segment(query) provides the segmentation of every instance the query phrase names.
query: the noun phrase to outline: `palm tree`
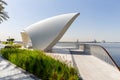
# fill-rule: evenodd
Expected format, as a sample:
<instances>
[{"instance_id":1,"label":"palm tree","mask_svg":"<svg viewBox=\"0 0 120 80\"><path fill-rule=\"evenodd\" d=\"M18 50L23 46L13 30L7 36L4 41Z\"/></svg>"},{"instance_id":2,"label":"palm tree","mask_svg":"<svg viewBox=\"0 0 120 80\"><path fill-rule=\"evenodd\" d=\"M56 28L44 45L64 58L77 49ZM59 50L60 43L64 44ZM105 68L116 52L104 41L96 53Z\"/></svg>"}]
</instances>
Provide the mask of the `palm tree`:
<instances>
[{"instance_id":1,"label":"palm tree","mask_svg":"<svg viewBox=\"0 0 120 80\"><path fill-rule=\"evenodd\" d=\"M5 7L3 6L8 4L4 1L2 0L0 0L0 23L3 22L3 21L8 19L10 17L6 14L8 13L4 11L4 9Z\"/></svg>"}]
</instances>

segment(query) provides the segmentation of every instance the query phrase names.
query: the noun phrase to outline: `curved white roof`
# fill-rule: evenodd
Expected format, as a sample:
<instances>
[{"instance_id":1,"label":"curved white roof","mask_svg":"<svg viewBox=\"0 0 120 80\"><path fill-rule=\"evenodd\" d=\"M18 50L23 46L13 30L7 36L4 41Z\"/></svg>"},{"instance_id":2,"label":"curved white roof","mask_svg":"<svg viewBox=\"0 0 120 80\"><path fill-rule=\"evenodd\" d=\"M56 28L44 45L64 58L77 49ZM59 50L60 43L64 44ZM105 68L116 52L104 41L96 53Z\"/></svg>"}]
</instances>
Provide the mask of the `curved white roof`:
<instances>
[{"instance_id":1,"label":"curved white roof","mask_svg":"<svg viewBox=\"0 0 120 80\"><path fill-rule=\"evenodd\" d=\"M80 13L68 13L70 14L65 14L49 18L38 22L26 28L21 32L22 38L24 45L25 46L29 43L30 39L32 43L32 47L35 49L48 51L47 50L51 49L51 47L53 47L56 43L63 35L69 27L79 14Z\"/></svg>"}]
</instances>

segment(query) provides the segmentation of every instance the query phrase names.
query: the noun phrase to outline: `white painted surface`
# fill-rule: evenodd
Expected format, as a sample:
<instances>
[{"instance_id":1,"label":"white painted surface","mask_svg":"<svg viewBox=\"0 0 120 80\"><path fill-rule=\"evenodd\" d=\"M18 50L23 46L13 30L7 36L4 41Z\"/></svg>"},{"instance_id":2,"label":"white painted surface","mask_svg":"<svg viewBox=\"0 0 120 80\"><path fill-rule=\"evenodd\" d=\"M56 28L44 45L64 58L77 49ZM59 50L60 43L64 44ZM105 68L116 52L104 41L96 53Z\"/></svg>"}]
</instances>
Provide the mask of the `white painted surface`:
<instances>
[{"instance_id":1,"label":"white painted surface","mask_svg":"<svg viewBox=\"0 0 120 80\"><path fill-rule=\"evenodd\" d=\"M65 14L49 18L36 23L28 27L21 32L22 37L25 47L26 45L29 41L27 40L31 40L33 48L36 49L46 50L46 51L50 49L52 48L50 47L53 47L63 35L69 27L79 14L80 13L68 13L70 14Z\"/></svg>"}]
</instances>

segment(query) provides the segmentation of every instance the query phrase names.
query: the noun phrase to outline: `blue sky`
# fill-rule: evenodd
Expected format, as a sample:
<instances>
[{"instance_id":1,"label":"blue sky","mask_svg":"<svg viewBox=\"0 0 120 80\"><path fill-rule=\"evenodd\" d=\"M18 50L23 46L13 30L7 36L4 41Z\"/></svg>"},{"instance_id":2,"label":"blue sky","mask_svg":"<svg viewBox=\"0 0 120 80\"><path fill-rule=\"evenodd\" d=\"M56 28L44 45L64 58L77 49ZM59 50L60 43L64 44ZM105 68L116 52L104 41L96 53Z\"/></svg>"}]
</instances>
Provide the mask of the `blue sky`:
<instances>
[{"instance_id":1,"label":"blue sky","mask_svg":"<svg viewBox=\"0 0 120 80\"><path fill-rule=\"evenodd\" d=\"M0 23L0 39L3 40L4 40L10 36L16 39L17 40L21 40L20 31L30 25L41 20L54 16L66 13L80 12L80 16L76 19L62 38L61 40L64 41L76 41L76 39L79 39L79 41L90 41L95 39L99 41L103 40L110 41L120 41L120 36L119 38L120 30L120 0L7 0L5 1L9 4L6 7L5 11L7 11L10 18L8 21L4 21L1 25Z\"/></svg>"}]
</instances>

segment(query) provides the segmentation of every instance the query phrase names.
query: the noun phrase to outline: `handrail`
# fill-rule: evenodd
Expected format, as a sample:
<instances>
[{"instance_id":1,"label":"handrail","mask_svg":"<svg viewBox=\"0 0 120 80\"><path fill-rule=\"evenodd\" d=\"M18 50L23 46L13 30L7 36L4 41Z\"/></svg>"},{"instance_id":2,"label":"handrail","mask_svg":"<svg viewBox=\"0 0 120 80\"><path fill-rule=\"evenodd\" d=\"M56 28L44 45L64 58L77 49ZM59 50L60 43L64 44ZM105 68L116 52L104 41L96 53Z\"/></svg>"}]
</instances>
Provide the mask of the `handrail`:
<instances>
[{"instance_id":1,"label":"handrail","mask_svg":"<svg viewBox=\"0 0 120 80\"><path fill-rule=\"evenodd\" d=\"M112 65L118 69L120 72L120 69L118 65L108 51L105 47L101 45L95 44L89 43L91 44L87 43L70 43L72 44L70 45L75 47L75 49L81 49L85 52L84 53L88 54L93 55L101 59L102 60L103 60L108 63ZM93 48L92 47L92 46L97 46ZM69 43L68 46L69 47L70 47ZM78 47L79 44L79 48ZM65 44L65 43L64 42L64 44ZM62 44L62 46L63 46L63 45ZM96 48L96 49L95 50L95 48ZM92 52L92 50L93 50L93 51Z\"/></svg>"},{"instance_id":2,"label":"handrail","mask_svg":"<svg viewBox=\"0 0 120 80\"><path fill-rule=\"evenodd\" d=\"M104 48L104 50L113 62L116 66L119 71L120 71L120 69L116 62L115 61L109 53L104 47L99 45L103 50Z\"/></svg>"},{"instance_id":3,"label":"handrail","mask_svg":"<svg viewBox=\"0 0 120 80\"><path fill-rule=\"evenodd\" d=\"M102 48L108 56L112 61L115 66L116 68L117 66L117 68L120 72L120 69L116 62L115 61L107 50L102 46L101 45L89 44L90 48L93 46L98 46ZM92 55L91 51L90 52Z\"/></svg>"}]
</instances>

